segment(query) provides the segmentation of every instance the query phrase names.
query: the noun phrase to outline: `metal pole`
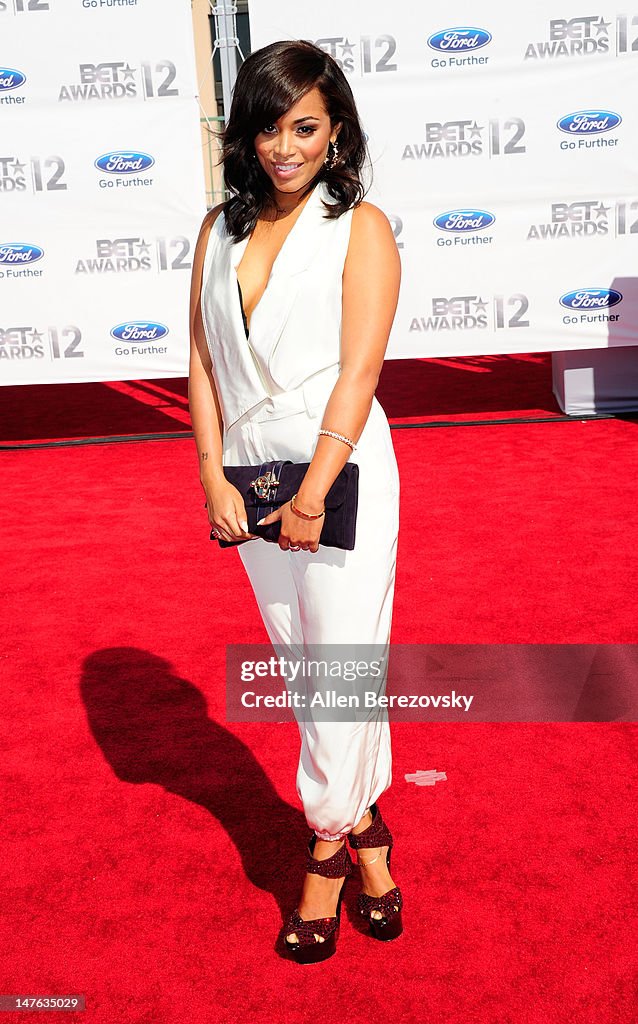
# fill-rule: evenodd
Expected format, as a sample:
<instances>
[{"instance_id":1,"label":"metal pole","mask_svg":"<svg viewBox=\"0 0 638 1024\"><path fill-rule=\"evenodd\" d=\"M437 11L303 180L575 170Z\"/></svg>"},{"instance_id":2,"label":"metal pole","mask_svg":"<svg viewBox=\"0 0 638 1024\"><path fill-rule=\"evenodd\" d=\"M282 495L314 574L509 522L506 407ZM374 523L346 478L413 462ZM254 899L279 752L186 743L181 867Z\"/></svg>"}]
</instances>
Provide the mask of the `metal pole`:
<instances>
[{"instance_id":1,"label":"metal pole","mask_svg":"<svg viewBox=\"0 0 638 1024\"><path fill-rule=\"evenodd\" d=\"M232 98L232 93L237 75L237 51L241 52L237 35L236 20L237 7L235 3L228 2L211 5L211 9L215 19L215 37L214 50L219 50L221 70L224 117L227 120Z\"/></svg>"}]
</instances>

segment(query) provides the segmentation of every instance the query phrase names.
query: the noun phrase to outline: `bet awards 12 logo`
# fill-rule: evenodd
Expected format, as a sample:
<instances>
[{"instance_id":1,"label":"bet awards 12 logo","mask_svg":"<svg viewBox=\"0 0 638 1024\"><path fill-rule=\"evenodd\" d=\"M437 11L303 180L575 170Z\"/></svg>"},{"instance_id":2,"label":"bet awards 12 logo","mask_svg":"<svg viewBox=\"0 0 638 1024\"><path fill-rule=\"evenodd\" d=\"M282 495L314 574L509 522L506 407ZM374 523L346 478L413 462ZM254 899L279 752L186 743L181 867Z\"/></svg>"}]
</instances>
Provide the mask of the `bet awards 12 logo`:
<instances>
[{"instance_id":1,"label":"bet awards 12 logo","mask_svg":"<svg viewBox=\"0 0 638 1024\"><path fill-rule=\"evenodd\" d=\"M51 6L48 0L0 0L0 14L10 11L13 15L21 15L49 11Z\"/></svg>"},{"instance_id":2,"label":"bet awards 12 logo","mask_svg":"<svg viewBox=\"0 0 638 1024\"><path fill-rule=\"evenodd\" d=\"M553 19L549 21L547 38L537 42L529 42L524 52L524 60L578 59L598 55L622 56L635 53L638 49L638 17L633 15L630 19L624 14L605 20L604 15L588 15L584 16Z\"/></svg>"},{"instance_id":3,"label":"bet awards 12 logo","mask_svg":"<svg viewBox=\"0 0 638 1024\"><path fill-rule=\"evenodd\" d=\"M395 59L397 46L395 37L385 33L373 36L360 36L351 42L348 37L326 37L315 40L315 45L326 51L338 64L345 74L362 76L376 73L393 72L399 70Z\"/></svg>"},{"instance_id":4,"label":"bet awards 12 logo","mask_svg":"<svg viewBox=\"0 0 638 1024\"><path fill-rule=\"evenodd\" d=\"M84 358L85 353L81 346L82 342L82 331L75 325L65 325L61 327L53 325L41 329L32 325L27 326L0 326L0 361L22 361L41 360L48 356L52 360Z\"/></svg>"},{"instance_id":5,"label":"bet awards 12 logo","mask_svg":"<svg viewBox=\"0 0 638 1024\"><path fill-rule=\"evenodd\" d=\"M152 242L148 242L143 238L133 236L114 238L101 238L95 240L95 256L77 259L74 272L77 275L97 276L107 274L149 272L153 271L160 272L182 270L188 271L193 267L189 257L190 251L190 240L184 236L166 237L156 237Z\"/></svg>"},{"instance_id":6,"label":"bet awards 12 logo","mask_svg":"<svg viewBox=\"0 0 638 1024\"><path fill-rule=\"evenodd\" d=\"M108 61L97 64L83 63L79 65L78 81L60 86L58 97L58 102L74 102L96 100L117 100L135 98L140 96L144 99L174 97L179 95L179 89L173 84L177 74L176 65L170 60L160 60L156 62L141 61L139 67L135 67L124 61Z\"/></svg>"},{"instance_id":7,"label":"bet awards 12 logo","mask_svg":"<svg viewBox=\"0 0 638 1024\"><path fill-rule=\"evenodd\" d=\"M524 140L526 129L525 123L519 116L503 119L490 119L485 125L479 125L475 119L467 119L442 122L426 122L424 141L405 143L401 160L423 160L461 158L486 155L490 157L523 155L526 151Z\"/></svg>"},{"instance_id":8,"label":"bet awards 12 logo","mask_svg":"<svg viewBox=\"0 0 638 1024\"><path fill-rule=\"evenodd\" d=\"M638 209L638 201L608 201L607 205L601 198L564 202L555 202L551 204L549 218L543 222L531 224L527 232L526 241L552 241L568 238L584 239L605 236L618 236L638 234L638 218L635 213Z\"/></svg>"},{"instance_id":9,"label":"bet awards 12 logo","mask_svg":"<svg viewBox=\"0 0 638 1024\"><path fill-rule=\"evenodd\" d=\"M21 159L16 153L10 155L0 156L0 193L10 194L67 191L68 186L64 179L65 169L65 163L62 157L58 155L36 156Z\"/></svg>"},{"instance_id":10,"label":"bet awards 12 logo","mask_svg":"<svg viewBox=\"0 0 638 1024\"><path fill-rule=\"evenodd\" d=\"M409 326L409 332L433 333L446 332L460 332L480 330L530 327L530 322L526 317L529 307L528 297L520 292L510 296L496 295L486 298L475 294L457 295L449 297L439 296L431 298L431 310L429 315L414 317Z\"/></svg>"}]
</instances>

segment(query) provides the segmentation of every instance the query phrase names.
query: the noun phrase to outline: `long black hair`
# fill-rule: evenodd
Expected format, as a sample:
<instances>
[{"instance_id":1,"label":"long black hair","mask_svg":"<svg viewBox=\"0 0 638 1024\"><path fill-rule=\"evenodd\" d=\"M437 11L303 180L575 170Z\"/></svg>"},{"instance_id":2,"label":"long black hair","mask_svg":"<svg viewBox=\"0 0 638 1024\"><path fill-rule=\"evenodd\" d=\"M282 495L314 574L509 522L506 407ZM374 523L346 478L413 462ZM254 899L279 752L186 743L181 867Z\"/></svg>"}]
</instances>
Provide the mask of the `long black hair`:
<instances>
[{"instance_id":1,"label":"long black hair","mask_svg":"<svg viewBox=\"0 0 638 1024\"><path fill-rule=\"evenodd\" d=\"M307 190L323 180L334 202L326 205L326 217L337 217L361 202L366 191L359 177L368 157L365 138L349 83L337 62L322 49L305 40L289 41L284 40L272 43L252 53L241 66L237 75L229 117L221 136L225 184L232 194L225 206L225 217L228 230L235 241L240 241L253 231L259 214L270 197L271 183L255 156L254 140L264 127L274 123L314 87L320 91L332 126L341 123L338 138L338 158L331 167L324 165Z\"/></svg>"}]
</instances>

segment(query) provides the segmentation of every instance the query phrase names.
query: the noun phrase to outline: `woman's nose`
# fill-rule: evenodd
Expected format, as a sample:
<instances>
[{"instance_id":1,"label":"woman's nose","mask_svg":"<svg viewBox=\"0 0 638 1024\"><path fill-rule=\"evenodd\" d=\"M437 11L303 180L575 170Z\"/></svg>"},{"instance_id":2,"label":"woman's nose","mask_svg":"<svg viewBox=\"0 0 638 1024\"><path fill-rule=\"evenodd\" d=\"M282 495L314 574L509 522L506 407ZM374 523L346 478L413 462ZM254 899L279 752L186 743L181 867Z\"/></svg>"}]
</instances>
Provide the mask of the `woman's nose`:
<instances>
[{"instance_id":1,"label":"woman's nose","mask_svg":"<svg viewBox=\"0 0 638 1024\"><path fill-rule=\"evenodd\" d=\"M294 151L294 141L291 136L286 133L280 133L278 137L275 150L277 155L283 159L287 159Z\"/></svg>"}]
</instances>

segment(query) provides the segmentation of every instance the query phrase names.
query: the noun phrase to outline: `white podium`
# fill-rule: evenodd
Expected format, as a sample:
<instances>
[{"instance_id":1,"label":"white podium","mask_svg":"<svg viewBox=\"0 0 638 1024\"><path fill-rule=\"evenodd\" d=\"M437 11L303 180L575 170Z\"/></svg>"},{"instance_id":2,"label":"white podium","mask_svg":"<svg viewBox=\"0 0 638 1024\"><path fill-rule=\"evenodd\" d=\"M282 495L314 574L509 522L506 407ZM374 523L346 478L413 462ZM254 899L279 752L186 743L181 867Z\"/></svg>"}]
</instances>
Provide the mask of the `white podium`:
<instances>
[{"instance_id":1,"label":"white podium","mask_svg":"<svg viewBox=\"0 0 638 1024\"><path fill-rule=\"evenodd\" d=\"M575 416L602 413L638 412L638 346L618 346L613 348L559 351L552 353L553 392L563 412Z\"/></svg>"}]
</instances>

